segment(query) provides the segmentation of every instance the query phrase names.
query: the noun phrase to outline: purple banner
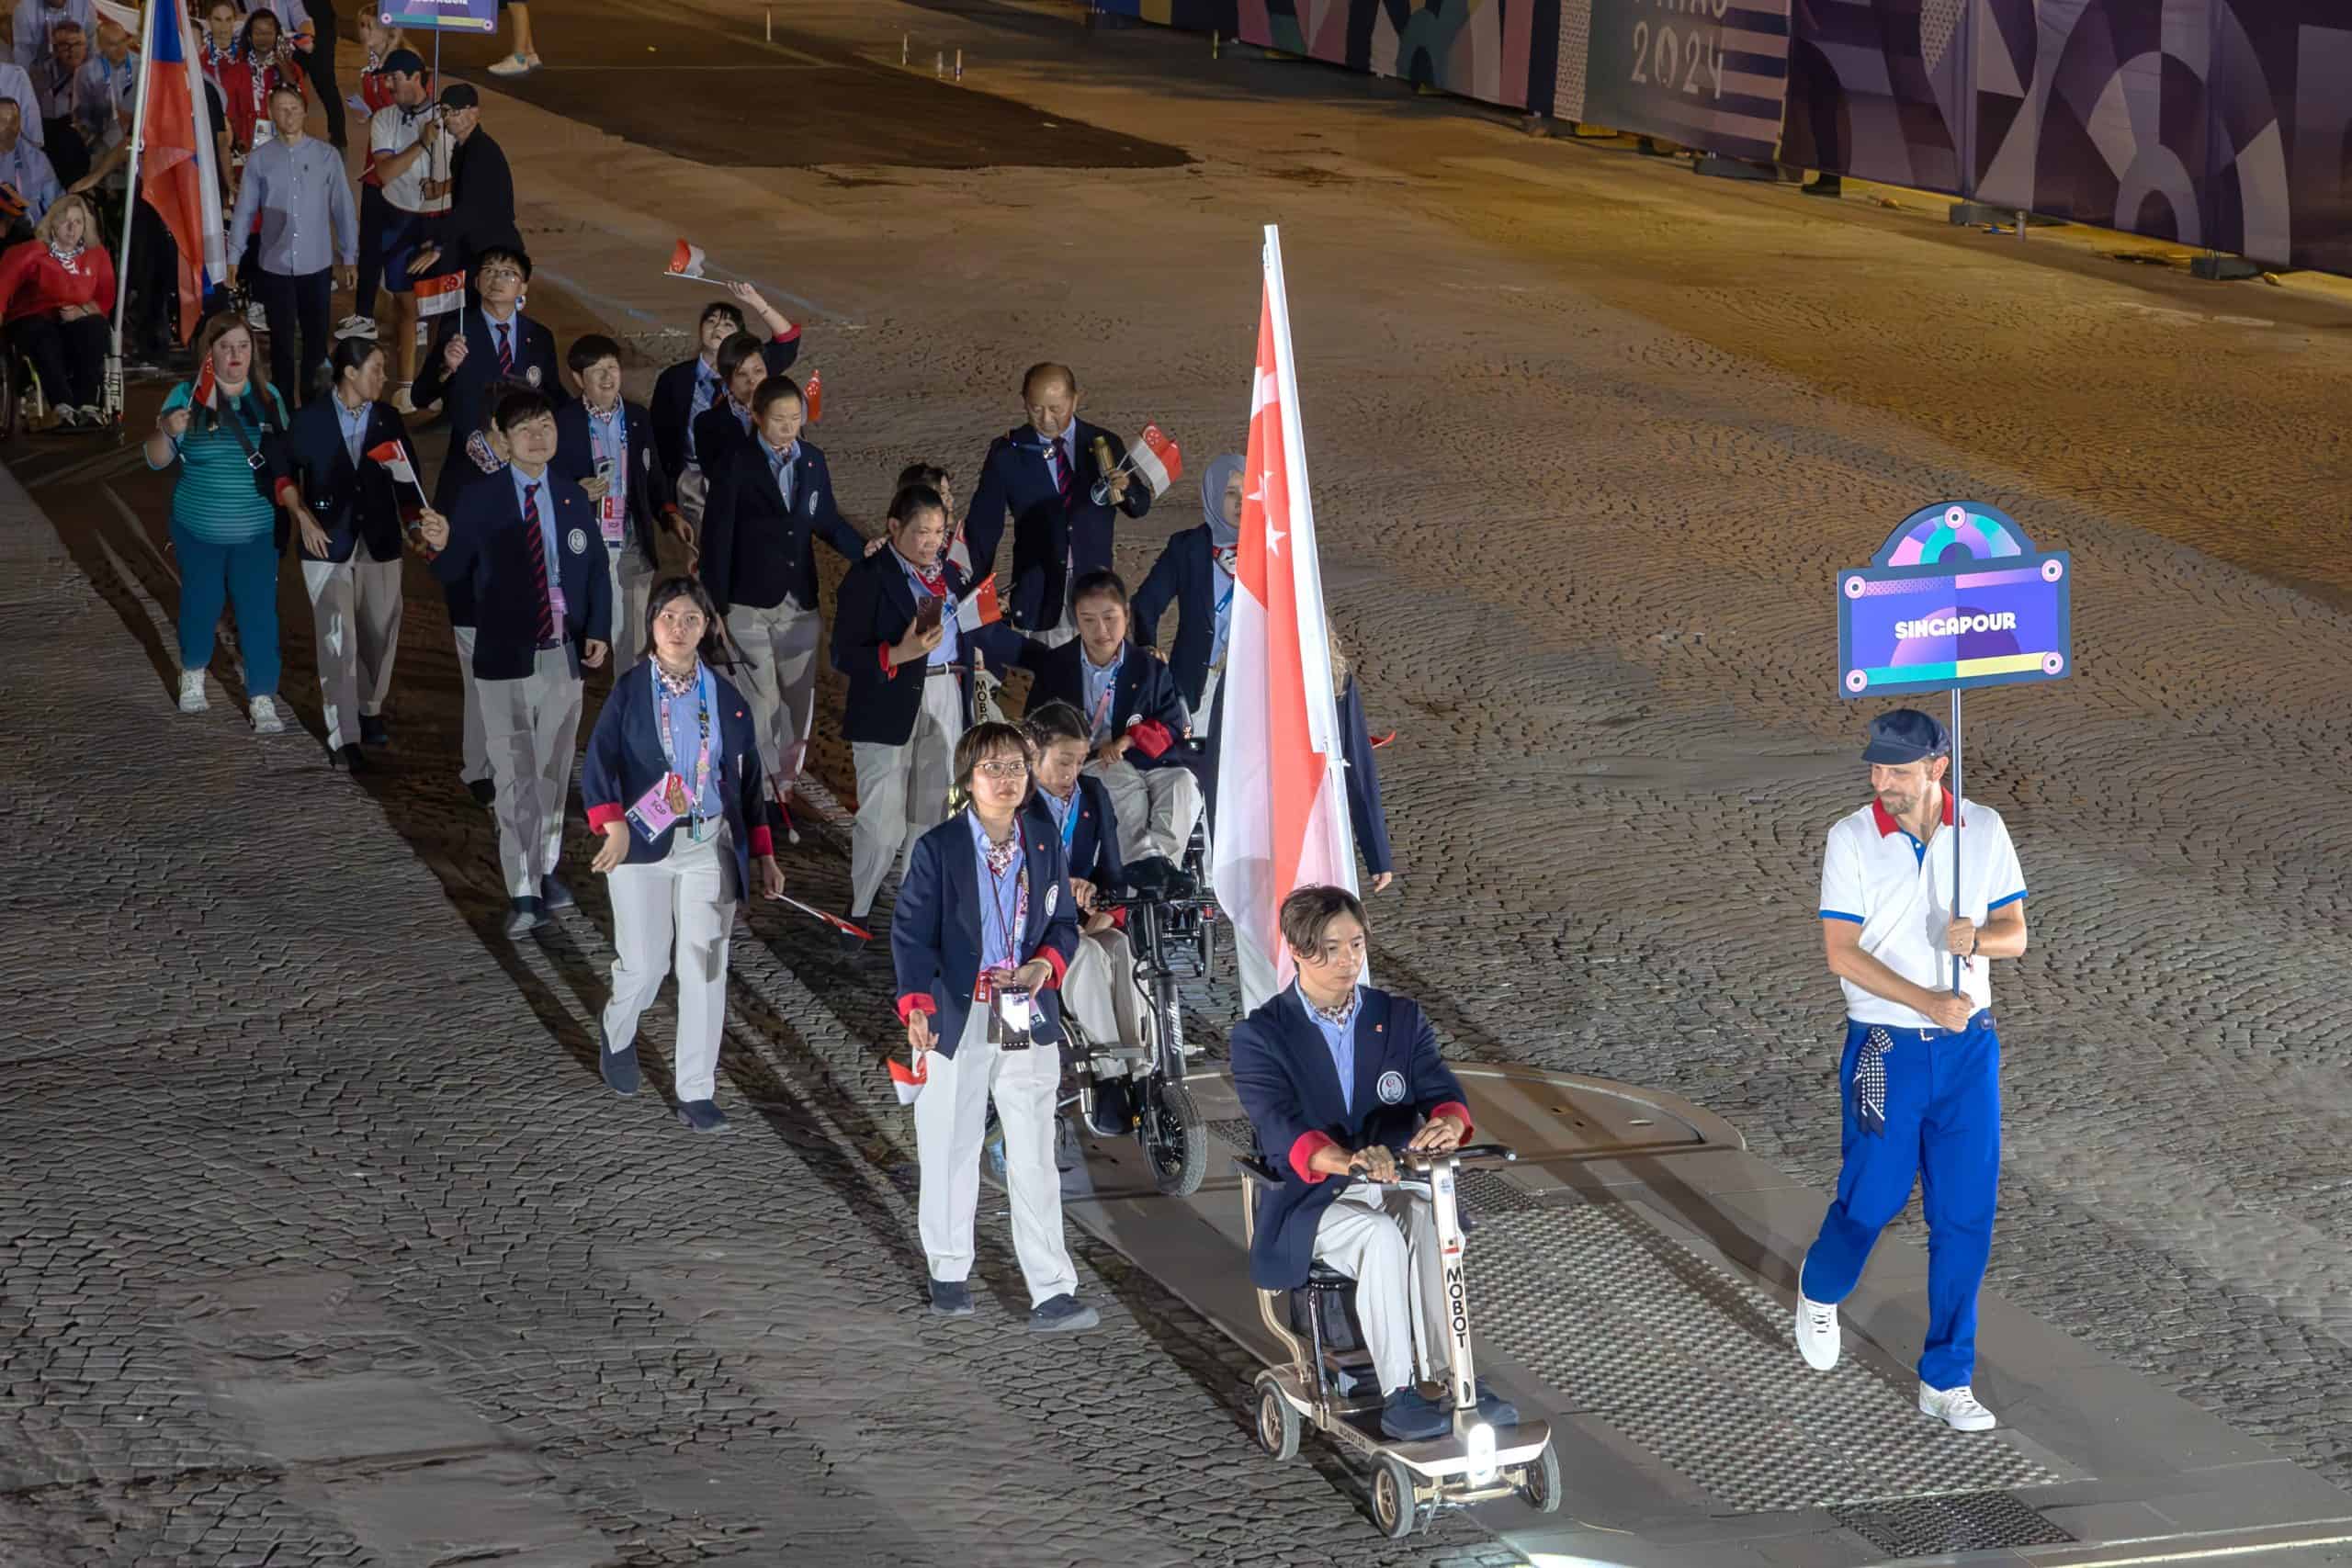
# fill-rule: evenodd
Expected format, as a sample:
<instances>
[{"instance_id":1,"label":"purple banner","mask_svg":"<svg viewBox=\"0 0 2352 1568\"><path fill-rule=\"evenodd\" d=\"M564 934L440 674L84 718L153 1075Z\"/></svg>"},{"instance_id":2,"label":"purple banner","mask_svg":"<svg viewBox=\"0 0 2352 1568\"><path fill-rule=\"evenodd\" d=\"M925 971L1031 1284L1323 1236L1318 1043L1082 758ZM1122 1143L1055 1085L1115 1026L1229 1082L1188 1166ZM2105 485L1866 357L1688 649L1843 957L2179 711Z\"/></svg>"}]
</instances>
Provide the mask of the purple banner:
<instances>
[{"instance_id":1,"label":"purple banner","mask_svg":"<svg viewBox=\"0 0 2352 1568\"><path fill-rule=\"evenodd\" d=\"M2273 264L2352 272L2352 9L2336 0L1795 0L1785 154L1789 162L2235 253Z\"/></svg>"},{"instance_id":2,"label":"purple banner","mask_svg":"<svg viewBox=\"0 0 2352 1568\"><path fill-rule=\"evenodd\" d=\"M385 0L379 7L379 17L386 28L494 33L498 26L498 0Z\"/></svg>"},{"instance_id":3,"label":"purple banner","mask_svg":"<svg viewBox=\"0 0 2352 1568\"><path fill-rule=\"evenodd\" d=\"M1892 533L1871 566L1839 572L1839 694L1848 697L1896 695L2061 679L2071 673L2071 568L2065 552L2041 553L2010 518L1981 502L1954 502L1922 508Z\"/></svg>"}]
</instances>

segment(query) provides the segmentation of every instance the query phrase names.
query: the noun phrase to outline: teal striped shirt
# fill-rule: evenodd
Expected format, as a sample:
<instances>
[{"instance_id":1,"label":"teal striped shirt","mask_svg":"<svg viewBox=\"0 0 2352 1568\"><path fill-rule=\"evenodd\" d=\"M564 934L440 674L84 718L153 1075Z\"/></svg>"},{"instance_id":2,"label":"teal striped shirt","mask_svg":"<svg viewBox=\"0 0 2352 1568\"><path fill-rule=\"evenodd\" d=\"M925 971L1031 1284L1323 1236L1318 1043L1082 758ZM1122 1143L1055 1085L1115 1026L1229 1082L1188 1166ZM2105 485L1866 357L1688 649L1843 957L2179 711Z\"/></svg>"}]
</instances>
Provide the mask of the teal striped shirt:
<instances>
[{"instance_id":1,"label":"teal striped shirt","mask_svg":"<svg viewBox=\"0 0 2352 1568\"><path fill-rule=\"evenodd\" d=\"M271 534L275 520L275 503L260 495L243 447L223 419L205 430L205 412L198 411L176 450L175 461L180 470L172 500L172 520L197 538L218 544L241 544ZM282 433L288 423L282 399L266 383L250 383L236 410L258 451L263 406L256 392L267 398L274 427ZM184 382L172 389L161 411L165 413L192 405L193 383Z\"/></svg>"}]
</instances>

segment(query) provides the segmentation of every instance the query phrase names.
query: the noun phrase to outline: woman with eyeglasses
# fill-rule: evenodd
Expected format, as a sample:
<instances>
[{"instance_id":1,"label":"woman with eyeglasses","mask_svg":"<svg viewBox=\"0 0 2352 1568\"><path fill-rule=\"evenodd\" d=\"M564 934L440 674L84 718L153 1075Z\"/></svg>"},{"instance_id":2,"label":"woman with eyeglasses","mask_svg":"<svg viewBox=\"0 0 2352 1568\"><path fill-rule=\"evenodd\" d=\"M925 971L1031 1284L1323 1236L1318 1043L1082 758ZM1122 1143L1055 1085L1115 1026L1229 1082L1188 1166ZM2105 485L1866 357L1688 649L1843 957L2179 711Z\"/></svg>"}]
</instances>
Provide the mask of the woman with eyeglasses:
<instances>
[{"instance_id":1,"label":"woman with eyeglasses","mask_svg":"<svg viewBox=\"0 0 2352 1568\"><path fill-rule=\"evenodd\" d=\"M972 1314L968 1280L987 1106L993 1097L1003 1132L1013 1243L1032 1301L1031 1332L1068 1332L1094 1327L1100 1317L1076 1296L1077 1279L1063 1236L1059 1178L1054 1154L1062 1039L1058 990L1080 936L1061 839L1020 817L1030 788L1030 750L1021 728L988 722L967 730L955 749L953 778L964 807L916 840L900 889L890 932L898 1001L920 1088L913 1100L920 1167L919 1230L927 1263L931 1312L943 1317Z\"/></svg>"},{"instance_id":2,"label":"woman with eyeglasses","mask_svg":"<svg viewBox=\"0 0 2352 1568\"><path fill-rule=\"evenodd\" d=\"M613 992L600 1020L600 1063L605 1082L619 1095L633 1095L640 1083L635 1044L639 1019L670 973L678 980L678 1018L673 1062L678 1116L697 1133L725 1133L728 1121L715 1105L715 1076L724 1017L729 944L737 906L755 885L765 897L781 897L786 879L774 853L771 811L747 703L714 666L723 656L719 618L699 581L673 576L656 585L649 599L649 635L642 663L623 673L601 711L582 762L582 787L590 824L604 838L591 868L606 877L616 930Z\"/></svg>"}]
</instances>

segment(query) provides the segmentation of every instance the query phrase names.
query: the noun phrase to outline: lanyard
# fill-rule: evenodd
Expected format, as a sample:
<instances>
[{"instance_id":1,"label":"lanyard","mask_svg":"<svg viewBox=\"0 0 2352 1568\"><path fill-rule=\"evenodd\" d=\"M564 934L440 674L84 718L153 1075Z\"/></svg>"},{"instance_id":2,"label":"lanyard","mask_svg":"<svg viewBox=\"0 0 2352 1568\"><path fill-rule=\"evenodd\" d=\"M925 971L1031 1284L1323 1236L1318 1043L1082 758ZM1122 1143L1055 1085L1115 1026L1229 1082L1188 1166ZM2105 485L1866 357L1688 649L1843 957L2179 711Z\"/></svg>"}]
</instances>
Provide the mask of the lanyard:
<instances>
[{"instance_id":1,"label":"lanyard","mask_svg":"<svg viewBox=\"0 0 2352 1568\"><path fill-rule=\"evenodd\" d=\"M1073 844L1075 827L1079 813L1078 793L1075 787L1061 821L1061 840L1067 855Z\"/></svg>"},{"instance_id":2,"label":"lanyard","mask_svg":"<svg viewBox=\"0 0 2352 1568\"><path fill-rule=\"evenodd\" d=\"M1026 862L1019 858L1018 838L1020 829L1017 818L1012 828L1015 857L1014 894L1009 912L1002 892L1002 877L987 863L984 851L982 866L989 871L990 886L990 904L996 914L1009 969L1017 966L1016 930L1025 926L1026 906Z\"/></svg>"},{"instance_id":3,"label":"lanyard","mask_svg":"<svg viewBox=\"0 0 2352 1568\"><path fill-rule=\"evenodd\" d=\"M600 463L611 462L618 468L625 467L620 453L625 445L625 414L618 403L608 417L590 411L588 417L592 438Z\"/></svg>"},{"instance_id":4,"label":"lanyard","mask_svg":"<svg viewBox=\"0 0 2352 1568\"><path fill-rule=\"evenodd\" d=\"M699 841L701 824L707 819L703 815L702 804L710 772L709 707L713 694L713 679L707 668L699 668L696 690L699 744L690 806L690 839ZM657 716L665 762L674 769L676 757L670 717L670 701L662 686L657 660L647 660L654 689Z\"/></svg>"},{"instance_id":5,"label":"lanyard","mask_svg":"<svg viewBox=\"0 0 2352 1568\"><path fill-rule=\"evenodd\" d=\"M1115 693L1118 677L1123 670L1125 654L1123 649L1121 656L1104 674L1106 682L1102 696L1094 706L1089 721L1089 739L1103 728ZM1093 668L1090 661L1087 666L1091 671Z\"/></svg>"}]
</instances>

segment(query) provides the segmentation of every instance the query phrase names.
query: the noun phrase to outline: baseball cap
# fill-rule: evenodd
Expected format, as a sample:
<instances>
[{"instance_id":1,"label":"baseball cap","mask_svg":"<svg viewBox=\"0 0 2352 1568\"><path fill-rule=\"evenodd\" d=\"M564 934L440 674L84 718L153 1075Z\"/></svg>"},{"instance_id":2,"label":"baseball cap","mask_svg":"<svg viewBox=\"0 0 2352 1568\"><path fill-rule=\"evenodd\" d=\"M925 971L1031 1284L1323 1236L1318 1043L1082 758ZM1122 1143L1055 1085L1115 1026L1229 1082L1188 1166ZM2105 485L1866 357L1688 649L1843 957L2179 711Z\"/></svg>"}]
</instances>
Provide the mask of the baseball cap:
<instances>
[{"instance_id":1,"label":"baseball cap","mask_svg":"<svg viewBox=\"0 0 2352 1568\"><path fill-rule=\"evenodd\" d=\"M383 61L380 69L386 73L399 73L420 75L425 73L425 64L418 53L406 48L393 50Z\"/></svg>"},{"instance_id":2,"label":"baseball cap","mask_svg":"<svg viewBox=\"0 0 2352 1568\"><path fill-rule=\"evenodd\" d=\"M479 95L475 87L467 83L452 83L444 88L438 98L439 106L446 110L458 110L480 107Z\"/></svg>"},{"instance_id":3,"label":"baseball cap","mask_svg":"<svg viewBox=\"0 0 2352 1568\"><path fill-rule=\"evenodd\" d=\"M1860 758L1869 763L1908 764L1948 753L1949 740L1943 725L1925 712L1908 708L1894 710L1872 718L1868 726L1866 745Z\"/></svg>"}]
</instances>

